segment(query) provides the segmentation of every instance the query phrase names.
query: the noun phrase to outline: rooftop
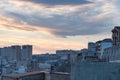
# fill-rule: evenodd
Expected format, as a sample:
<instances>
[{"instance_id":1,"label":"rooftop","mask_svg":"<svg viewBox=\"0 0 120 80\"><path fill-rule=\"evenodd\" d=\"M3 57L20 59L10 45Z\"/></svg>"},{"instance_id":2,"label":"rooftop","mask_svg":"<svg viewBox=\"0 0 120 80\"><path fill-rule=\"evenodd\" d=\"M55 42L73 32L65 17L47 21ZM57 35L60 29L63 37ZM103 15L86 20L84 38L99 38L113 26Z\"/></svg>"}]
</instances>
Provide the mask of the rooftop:
<instances>
[{"instance_id":1,"label":"rooftop","mask_svg":"<svg viewBox=\"0 0 120 80\"><path fill-rule=\"evenodd\" d=\"M11 80L16 80L20 79L25 80L70 80L70 74L69 73L59 72L47 72L43 71L45 72L38 71L37 72L33 72L18 74L14 74L2 75L2 80L10 79Z\"/></svg>"},{"instance_id":2,"label":"rooftop","mask_svg":"<svg viewBox=\"0 0 120 80\"><path fill-rule=\"evenodd\" d=\"M117 32L115 31L120 30L120 26L115 26L113 30L111 31L113 32Z\"/></svg>"},{"instance_id":3,"label":"rooftop","mask_svg":"<svg viewBox=\"0 0 120 80\"><path fill-rule=\"evenodd\" d=\"M2 75L3 77L7 77L15 79L16 78L20 78L28 76L35 75L46 74L43 72L37 71L39 72L34 72L24 73L16 74L12 74Z\"/></svg>"}]
</instances>

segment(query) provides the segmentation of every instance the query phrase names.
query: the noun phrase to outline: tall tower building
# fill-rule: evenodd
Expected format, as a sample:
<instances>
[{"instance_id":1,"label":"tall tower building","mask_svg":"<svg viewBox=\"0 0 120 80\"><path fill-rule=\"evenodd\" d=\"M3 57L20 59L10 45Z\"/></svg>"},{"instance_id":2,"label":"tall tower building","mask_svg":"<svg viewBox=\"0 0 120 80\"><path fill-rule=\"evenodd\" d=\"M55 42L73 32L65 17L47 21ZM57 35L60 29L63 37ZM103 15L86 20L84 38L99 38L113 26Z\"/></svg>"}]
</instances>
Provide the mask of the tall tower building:
<instances>
[{"instance_id":1,"label":"tall tower building","mask_svg":"<svg viewBox=\"0 0 120 80\"><path fill-rule=\"evenodd\" d=\"M6 60L10 60L8 59L10 55L7 55L11 52L7 49L9 49L9 47L5 47L1 48L1 58Z\"/></svg>"},{"instance_id":2,"label":"tall tower building","mask_svg":"<svg viewBox=\"0 0 120 80\"><path fill-rule=\"evenodd\" d=\"M7 55L12 55L10 56L11 60L15 60L20 61L21 59L21 46L17 45L13 46L11 46L10 49L11 50L9 54Z\"/></svg>"},{"instance_id":3,"label":"tall tower building","mask_svg":"<svg viewBox=\"0 0 120 80\"><path fill-rule=\"evenodd\" d=\"M113 46L119 46L120 44L120 26L115 26L113 30L112 29L112 34Z\"/></svg>"},{"instance_id":4,"label":"tall tower building","mask_svg":"<svg viewBox=\"0 0 120 80\"><path fill-rule=\"evenodd\" d=\"M1 55L2 59L5 59L7 61L19 61L21 57L21 46L17 45L13 46L12 46L1 48Z\"/></svg>"},{"instance_id":5,"label":"tall tower building","mask_svg":"<svg viewBox=\"0 0 120 80\"><path fill-rule=\"evenodd\" d=\"M22 48L22 60L31 60L32 58L32 45L23 45Z\"/></svg>"}]
</instances>

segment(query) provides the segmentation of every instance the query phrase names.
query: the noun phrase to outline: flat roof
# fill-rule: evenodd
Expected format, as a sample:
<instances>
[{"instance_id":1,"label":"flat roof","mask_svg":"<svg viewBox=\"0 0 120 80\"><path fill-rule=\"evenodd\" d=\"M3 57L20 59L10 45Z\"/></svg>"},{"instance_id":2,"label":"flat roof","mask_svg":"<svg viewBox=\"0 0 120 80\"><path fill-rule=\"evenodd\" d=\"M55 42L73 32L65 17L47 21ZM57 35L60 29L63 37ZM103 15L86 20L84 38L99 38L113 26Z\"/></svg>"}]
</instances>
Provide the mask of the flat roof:
<instances>
[{"instance_id":1,"label":"flat roof","mask_svg":"<svg viewBox=\"0 0 120 80\"><path fill-rule=\"evenodd\" d=\"M2 75L2 77L6 77L16 79L16 78L20 78L30 76L42 74L45 74L45 72L38 71L36 72L32 72L24 73L16 74L12 74Z\"/></svg>"},{"instance_id":2,"label":"flat roof","mask_svg":"<svg viewBox=\"0 0 120 80\"><path fill-rule=\"evenodd\" d=\"M49 75L53 74L60 75L70 75L70 73L60 72L52 72L40 71L37 71L33 72L24 73L16 74L10 74L2 75L2 77L5 77L15 79L21 78L29 76L38 75L42 74L45 75L45 74Z\"/></svg>"}]
</instances>

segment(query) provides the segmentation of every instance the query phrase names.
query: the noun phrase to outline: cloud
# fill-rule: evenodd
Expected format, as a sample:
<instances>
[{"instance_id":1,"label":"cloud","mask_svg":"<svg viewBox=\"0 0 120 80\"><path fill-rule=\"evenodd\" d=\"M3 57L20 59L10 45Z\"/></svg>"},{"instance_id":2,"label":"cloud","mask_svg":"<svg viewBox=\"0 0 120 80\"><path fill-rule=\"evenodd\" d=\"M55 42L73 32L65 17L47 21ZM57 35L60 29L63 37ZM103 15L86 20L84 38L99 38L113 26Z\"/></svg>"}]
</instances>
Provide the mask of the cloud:
<instances>
[{"instance_id":1,"label":"cloud","mask_svg":"<svg viewBox=\"0 0 120 80\"><path fill-rule=\"evenodd\" d=\"M4 26L8 27L8 28L9 30L11 26L12 27L16 29L30 31L42 31L47 32L53 35L63 37L69 36L84 35L89 35L102 33L108 31L108 25L113 25L112 20L113 16L111 15L115 14L111 11L115 9L113 0L107 1L109 0L103 1L105 0L93 0L95 1L91 4L79 5L68 5L52 6L52 4L57 4L55 5L62 4L71 4L69 3L77 4L77 0L76 0L73 2L67 3L62 2L62 0L50 2L51 8L45 5L39 5L35 3L42 3L48 4L49 2L50 1L44 0L45 1L39 0L25 0L32 3L27 3L25 4L24 5L24 0L22 2L18 0L16 2L14 1L6 2L10 5L8 9L8 5L5 4L3 5L4 9L1 9L1 13L3 11L2 15L7 18L12 19L13 19L13 21L9 21L13 23L13 25L11 24L8 26L8 24L4 24ZM81 4L82 3L87 1L79 0ZM65 0L65 2L68 1L66 0ZM9 4L14 4L12 5ZM35 2L33 3L31 2Z\"/></svg>"},{"instance_id":2,"label":"cloud","mask_svg":"<svg viewBox=\"0 0 120 80\"><path fill-rule=\"evenodd\" d=\"M54 6L52 5L74 5L87 4L92 2L85 0L24 0L24 1L36 3L39 4L50 5Z\"/></svg>"},{"instance_id":3,"label":"cloud","mask_svg":"<svg viewBox=\"0 0 120 80\"><path fill-rule=\"evenodd\" d=\"M48 2L44 3L40 2L35 2L35 0L28 1L28 0L17 0L0 0L0 35L1 39L0 40L1 44L0 46L14 45L19 44L32 44L34 47L34 53L54 52L55 50L62 49L80 49L84 47L86 47L88 41L96 41L99 39L103 39L107 36L111 37L110 33L111 29L114 27L113 25L119 24L120 19L119 16L119 7L120 6L116 7L115 2L115 0L88 0L94 3L90 3L90 4L85 2L83 6L82 4L84 3L75 4L78 2L74 2L73 4L69 3L57 3L55 2L53 6L53 3L48 4ZM65 38L60 38L62 37L67 37ZM52 47L50 46L54 46L54 48Z\"/></svg>"}]
</instances>

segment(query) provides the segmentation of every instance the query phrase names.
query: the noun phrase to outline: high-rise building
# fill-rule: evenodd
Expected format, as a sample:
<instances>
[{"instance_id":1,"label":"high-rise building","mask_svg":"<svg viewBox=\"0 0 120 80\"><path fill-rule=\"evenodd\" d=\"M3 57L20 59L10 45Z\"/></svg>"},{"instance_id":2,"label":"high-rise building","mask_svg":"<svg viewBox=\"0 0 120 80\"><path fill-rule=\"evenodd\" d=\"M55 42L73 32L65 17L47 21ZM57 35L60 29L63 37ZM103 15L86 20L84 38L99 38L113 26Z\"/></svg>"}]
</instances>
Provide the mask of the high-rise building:
<instances>
[{"instance_id":1,"label":"high-rise building","mask_svg":"<svg viewBox=\"0 0 120 80\"><path fill-rule=\"evenodd\" d=\"M11 61L16 61L27 60L31 60L32 58L32 45L22 45L24 46L17 45L13 45L15 46L11 46L0 48L0 56L2 59L2 61L13 62Z\"/></svg>"},{"instance_id":2,"label":"high-rise building","mask_svg":"<svg viewBox=\"0 0 120 80\"><path fill-rule=\"evenodd\" d=\"M120 59L120 26L115 26L113 30L112 31L112 45L113 43L112 47L105 49L104 53L103 58L108 61L119 61Z\"/></svg>"},{"instance_id":3,"label":"high-rise building","mask_svg":"<svg viewBox=\"0 0 120 80\"><path fill-rule=\"evenodd\" d=\"M22 55L21 59L24 60L31 60L32 58L32 45L23 45L22 48Z\"/></svg>"},{"instance_id":4,"label":"high-rise building","mask_svg":"<svg viewBox=\"0 0 120 80\"><path fill-rule=\"evenodd\" d=\"M2 59L5 59L7 61L19 61L21 57L21 46L16 45L14 46L13 46L1 48L1 55Z\"/></svg>"},{"instance_id":5,"label":"high-rise building","mask_svg":"<svg viewBox=\"0 0 120 80\"><path fill-rule=\"evenodd\" d=\"M113 45L114 46L120 45L120 26L115 26L113 30L112 29L112 33Z\"/></svg>"},{"instance_id":6,"label":"high-rise building","mask_svg":"<svg viewBox=\"0 0 120 80\"><path fill-rule=\"evenodd\" d=\"M8 49L8 47L3 47L5 48L1 48L1 57L5 59L7 59L7 52L9 52Z\"/></svg>"},{"instance_id":7,"label":"high-rise building","mask_svg":"<svg viewBox=\"0 0 120 80\"><path fill-rule=\"evenodd\" d=\"M9 47L11 48L10 51L11 49L11 54L8 55L11 55L11 60L15 60L20 61L21 59L21 46L17 45Z\"/></svg>"}]
</instances>

